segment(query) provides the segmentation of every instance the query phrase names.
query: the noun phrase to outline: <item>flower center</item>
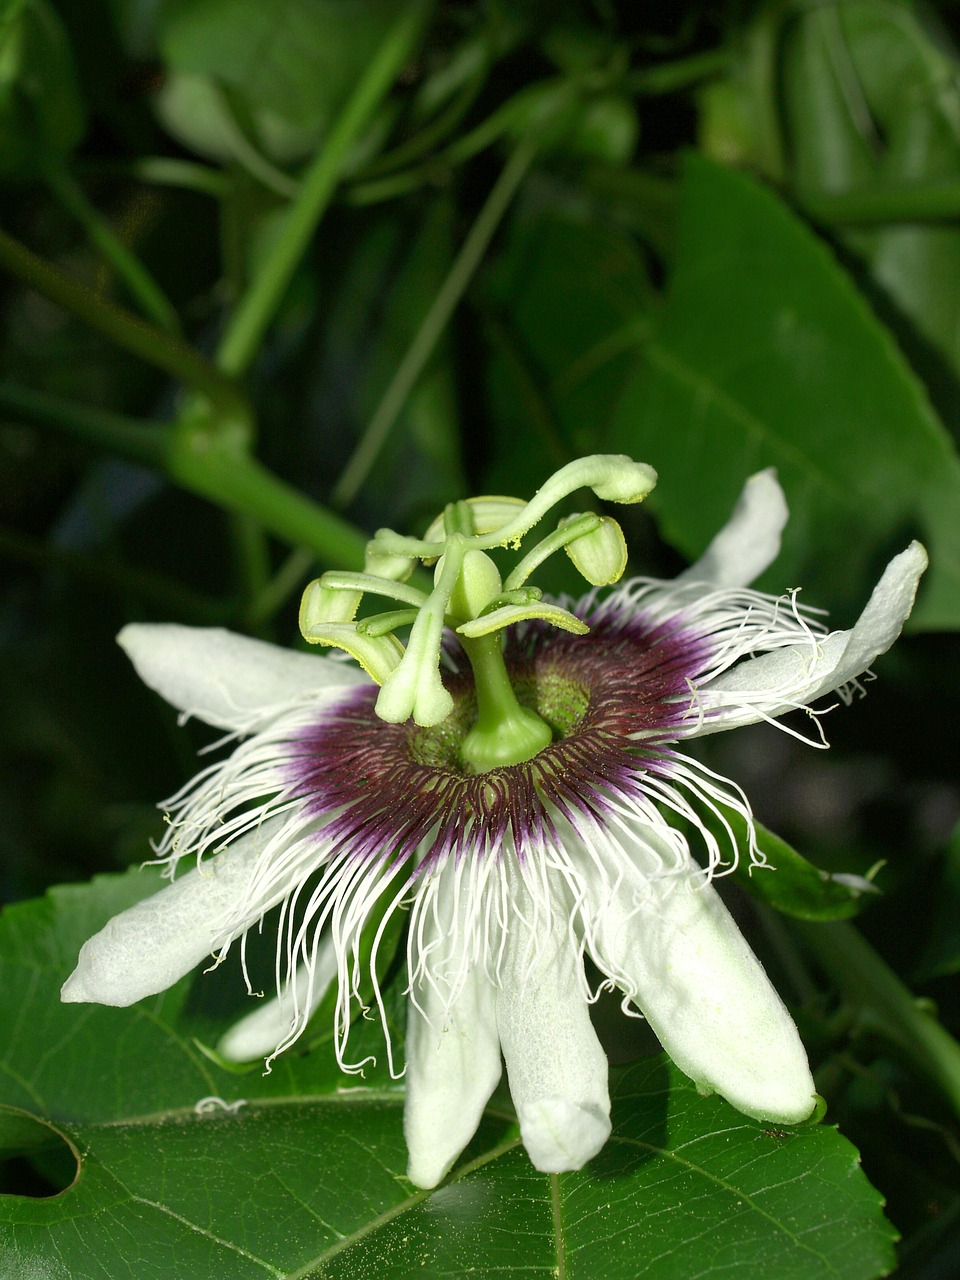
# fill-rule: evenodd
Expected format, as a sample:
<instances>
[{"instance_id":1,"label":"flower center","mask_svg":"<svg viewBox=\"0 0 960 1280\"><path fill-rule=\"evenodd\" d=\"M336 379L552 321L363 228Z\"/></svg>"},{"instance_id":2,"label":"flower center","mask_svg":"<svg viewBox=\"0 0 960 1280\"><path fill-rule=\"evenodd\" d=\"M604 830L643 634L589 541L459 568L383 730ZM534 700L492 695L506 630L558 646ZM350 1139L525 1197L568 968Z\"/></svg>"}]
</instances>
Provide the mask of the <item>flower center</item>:
<instances>
[{"instance_id":1,"label":"flower center","mask_svg":"<svg viewBox=\"0 0 960 1280\"><path fill-rule=\"evenodd\" d=\"M430 726L384 723L374 710L375 690L362 687L350 693L316 725L300 732L290 753L290 785L311 816L324 819L323 833L349 858L403 860L430 843L430 861L469 849L494 856L507 840L520 857L560 820L592 822L597 815L631 797L636 804L675 768L669 744L681 736L689 686L710 659L710 646L695 632L633 616L625 623L597 612L589 637L564 636L537 622L507 643L503 658L517 702L550 726L551 740L530 759L478 772L463 761L462 746L476 720L477 693L472 673L465 669L445 677L452 709L442 722Z\"/></svg>"},{"instance_id":2,"label":"flower center","mask_svg":"<svg viewBox=\"0 0 960 1280\"><path fill-rule=\"evenodd\" d=\"M506 668L512 691L520 708L547 726L550 736L545 746L573 735L585 717L591 702L589 690L576 680L568 677L556 668L535 673L531 665L525 662L510 662ZM464 758L463 746L477 720L477 689L470 676L460 675L446 680L453 700L453 709L445 720L434 726L414 726L409 729L408 746L410 759L417 764L444 771L469 774L482 771L472 767ZM524 761L503 761L489 768L520 763Z\"/></svg>"}]
</instances>

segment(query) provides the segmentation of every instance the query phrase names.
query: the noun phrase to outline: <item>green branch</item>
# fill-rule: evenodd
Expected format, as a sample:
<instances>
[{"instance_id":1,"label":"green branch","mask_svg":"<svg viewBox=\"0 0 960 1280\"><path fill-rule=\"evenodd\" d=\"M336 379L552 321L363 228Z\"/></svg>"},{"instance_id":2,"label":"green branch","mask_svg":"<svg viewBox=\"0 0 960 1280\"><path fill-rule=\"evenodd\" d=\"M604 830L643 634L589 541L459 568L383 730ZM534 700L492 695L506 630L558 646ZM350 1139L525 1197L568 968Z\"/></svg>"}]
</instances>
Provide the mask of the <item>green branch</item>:
<instances>
[{"instance_id":1,"label":"green branch","mask_svg":"<svg viewBox=\"0 0 960 1280\"><path fill-rule=\"evenodd\" d=\"M206 397L224 419L249 425L251 415L246 401L233 381L225 377L207 360L184 342L102 297L39 257L0 229L0 264L30 287L101 332L121 347L140 357Z\"/></svg>"},{"instance_id":2,"label":"green branch","mask_svg":"<svg viewBox=\"0 0 960 1280\"><path fill-rule=\"evenodd\" d=\"M83 176L121 178L146 184L175 188L197 192L221 199L228 195L232 186L230 175L219 169L192 161L162 156L147 156L121 161L80 161L76 170Z\"/></svg>"},{"instance_id":3,"label":"green branch","mask_svg":"<svg viewBox=\"0 0 960 1280\"><path fill-rule=\"evenodd\" d=\"M296 197L292 201L274 245L227 325L217 355L217 366L227 374L240 376L251 364L281 301L292 276L332 198L350 150L393 85L410 54L426 16L426 4L422 0L405 6L365 71L323 146L322 150L304 174Z\"/></svg>"},{"instance_id":4,"label":"green branch","mask_svg":"<svg viewBox=\"0 0 960 1280\"><path fill-rule=\"evenodd\" d=\"M645 96L662 95L684 91L708 79L715 78L730 72L731 56L725 48L707 50L682 58L652 65L635 71L625 78L624 87L630 92Z\"/></svg>"},{"instance_id":5,"label":"green branch","mask_svg":"<svg viewBox=\"0 0 960 1280\"><path fill-rule=\"evenodd\" d=\"M523 105L523 93L509 99L471 130L455 138L446 148L418 164L381 177L361 178L347 187L345 197L346 203L359 206L382 202L411 192L429 183L444 185L448 183L453 170L495 144L518 122L518 104Z\"/></svg>"},{"instance_id":6,"label":"green branch","mask_svg":"<svg viewBox=\"0 0 960 1280\"><path fill-rule=\"evenodd\" d=\"M298 591L302 591L304 581L308 576L315 558L314 553L301 547L293 550L274 575L248 603L243 616L244 629L254 631L271 619L278 610Z\"/></svg>"},{"instance_id":7,"label":"green branch","mask_svg":"<svg viewBox=\"0 0 960 1280\"><path fill-rule=\"evenodd\" d=\"M248 455L246 432L203 412L203 404L191 406L173 426L145 423L120 415L81 407L56 397L8 384L0 384L0 410L16 419L55 429L66 435L156 469L187 490L241 516L252 518L264 529L294 547L307 547L327 565L349 569L363 568L366 533L307 498Z\"/></svg>"},{"instance_id":8,"label":"green branch","mask_svg":"<svg viewBox=\"0 0 960 1280\"><path fill-rule=\"evenodd\" d=\"M192 492L210 500L226 510L254 518L265 529L290 545L308 547L327 563L346 568L362 568L367 540L366 533L319 505L267 469L247 454L243 441L223 432L217 422L183 419L172 432L165 468L172 479Z\"/></svg>"},{"instance_id":9,"label":"green branch","mask_svg":"<svg viewBox=\"0 0 960 1280\"><path fill-rule=\"evenodd\" d=\"M132 300L138 303L145 316L160 327L173 333L179 333L180 327L176 311L156 281L140 260L116 235L109 223L89 201L82 189L59 163L49 163L43 166L43 174L52 192L64 208L83 228L91 243L123 282Z\"/></svg>"},{"instance_id":10,"label":"green branch","mask_svg":"<svg viewBox=\"0 0 960 1280\"><path fill-rule=\"evenodd\" d=\"M813 220L829 225L873 226L893 223L955 220L960 214L960 179L917 183L903 183L872 187L860 187L841 192L800 190L795 193L800 206Z\"/></svg>"},{"instance_id":11,"label":"green branch","mask_svg":"<svg viewBox=\"0 0 960 1280\"><path fill-rule=\"evenodd\" d=\"M912 1064L940 1088L958 1116L960 1112L960 1045L939 1022L913 995L855 928L847 923L811 924L794 921L793 926L840 991L845 1001L858 1017L862 1027L891 1041Z\"/></svg>"},{"instance_id":12,"label":"green branch","mask_svg":"<svg viewBox=\"0 0 960 1280\"><path fill-rule=\"evenodd\" d=\"M43 427L52 427L73 438L141 464L162 470L171 431L160 423L150 424L118 414L76 405L72 402L8 383L0 383L0 410L20 421Z\"/></svg>"}]
</instances>

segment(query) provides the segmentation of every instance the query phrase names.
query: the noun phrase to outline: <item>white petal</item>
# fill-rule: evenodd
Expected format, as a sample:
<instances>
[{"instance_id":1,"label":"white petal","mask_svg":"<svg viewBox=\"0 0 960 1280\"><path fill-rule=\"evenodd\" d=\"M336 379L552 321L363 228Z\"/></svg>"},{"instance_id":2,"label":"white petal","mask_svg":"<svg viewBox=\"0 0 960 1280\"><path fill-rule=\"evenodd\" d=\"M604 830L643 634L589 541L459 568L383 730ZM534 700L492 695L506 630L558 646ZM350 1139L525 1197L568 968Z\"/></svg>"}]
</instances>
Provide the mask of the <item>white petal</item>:
<instances>
[{"instance_id":1,"label":"white petal","mask_svg":"<svg viewBox=\"0 0 960 1280\"><path fill-rule=\"evenodd\" d=\"M657 874L665 859L676 861L673 851L658 850L657 833L639 830L632 854L634 866L614 893L588 880L587 911L592 924L593 958L637 1003L673 1061L702 1089L717 1092L746 1115L782 1123L798 1123L813 1111L815 1089L801 1042L789 1013L718 896L691 860L685 874Z\"/></svg>"},{"instance_id":2,"label":"white petal","mask_svg":"<svg viewBox=\"0 0 960 1280\"><path fill-rule=\"evenodd\" d=\"M221 1038L217 1045L217 1052L229 1061L241 1063L270 1055L301 1021L297 1011L308 1019L321 1003L337 973L337 957L332 933L327 932L321 943L311 972L305 965L298 968L292 985L279 996L264 1000L257 1008L237 1021Z\"/></svg>"},{"instance_id":3,"label":"white petal","mask_svg":"<svg viewBox=\"0 0 960 1280\"><path fill-rule=\"evenodd\" d=\"M236 841L228 850L179 877L173 883L111 919L104 928L82 946L76 968L62 988L61 999L66 1002L90 1002L125 1007L145 997L163 991L238 934L284 895L281 889L271 902L262 902L253 918L226 933L223 924L244 892L273 824L267 824L258 831Z\"/></svg>"},{"instance_id":4,"label":"white petal","mask_svg":"<svg viewBox=\"0 0 960 1280\"><path fill-rule=\"evenodd\" d=\"M418 930L411 921L411 934L416 933L432 982L425 976L413 982L408 1009L404 1130L409 1155L408 1178L420 1188L437 1186L475 1133L486 1104L501 1077L501 1060L495 1020L495 989L482 964L471 964L461 951L468 932L465 916L471 905L469 894L459 893L458 874L462 871L452 861L439 873L434 912L423 909Z\"/></svg>"},{"instance_id":5,"label":"white petal","mask_svg":"<svg viewBox=\"0 0 960 1280\"><path fill-rule=\"evenodd\" d=\"M700 691L703 710L709 713L692 736L702 736L774 717L798 706L802 706L858 677L895 642L912 608L919 580L929 561L922 545L916 542L890 562L855 627L849 631L839 631L745 661L717 678ZM721 715L709 716L713 708L722 708Z\"/></svg>"},{"instance_id":6,"label":"white petal","mask_svg":"<svg viewBox=\"0 0 960 1280\"><path fill-rule=\"evenodd\" d=\"M728 522L713 539L700 559L677 578L678 583L706 582L721 587L747 586L770 565L779 553L782 531L789 515L786 501L773 467L749 477Z\"/></svg>"},{"instance_id":7,"label":"white petal","mask_svg":"<svg viewBox=\"0 0 960 1280\"><path fill-rule=\"evenodd\" d=\"M368 683L367 676L352 666L315 655L291 651L218 628L199 628L168 624L128 624L117 637L143 681L181 711L222 729L251 732L265 723L280 704L328 692L336 693L357 683Z\"/></svg>"},{"instance_id":8,"label":"white petal","mask_svg":"<svg viewBox=\"0 0 960 1280\"><path fill-rule=\"evenodd\" d=\"M501 966L501 988L497 1001L497 1022L512 1098L519 1118L522 1140L535 1167L547 1173L579 1169L600 1150L610 1133L608 1063L590 1021L579 950L568 929L568 910L554 886L549 885L536 913L518 874L511 878L511 910L523 915L530 924L513 916L508 924Z\"/></svg>"}]
</instances>

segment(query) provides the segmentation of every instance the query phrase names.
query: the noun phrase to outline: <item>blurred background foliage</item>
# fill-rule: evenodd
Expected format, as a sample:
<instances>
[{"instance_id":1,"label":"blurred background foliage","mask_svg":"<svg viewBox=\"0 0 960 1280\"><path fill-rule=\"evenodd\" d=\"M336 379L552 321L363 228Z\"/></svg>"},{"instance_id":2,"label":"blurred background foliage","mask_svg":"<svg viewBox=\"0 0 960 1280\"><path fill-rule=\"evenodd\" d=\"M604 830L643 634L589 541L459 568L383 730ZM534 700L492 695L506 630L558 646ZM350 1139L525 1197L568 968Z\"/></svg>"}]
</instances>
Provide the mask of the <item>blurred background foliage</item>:
<instances>
[{"instance_id":1,"label":"blurred background foliage","mask_svg":"<svg viewBox=\"0 0 960 1280\"><path fill-rule=\"evenodd\" d=\"M470 492L530 493L553 469L585 451L622 451L655 464L662 479L648 505L627 517L632 572L671 574L702 549L752 471L776 465L793 511L782 558L760 584L777 591L798 585L841 626L851 623L887 557L918 535L933 561L908 637L884 660L869 698L828 718L829 756L764 729L711 740L709 762L745 785L760 818L826 869L875 877L858 922L891 967L960 1028L960 860L956 725L960 712L960 464L960 73L957 6L871 0L643 4L569 0L422 4L375 0L0 0L0 656L0 894L8 902L140 861L158 822L154 803L189 776L202 738L138 685L112 640L125 620L219 624L295 644L298 589L320 570L356 564L364 539L382 524L419 534L442 503ZM808 1040L828 1064L818 1081L903 1235L903 1274L945 1278L960 1269L957 1117L855 1008L802 983ZM771 965L802 963L770 919Z\"/></svg>"}]
</instances>

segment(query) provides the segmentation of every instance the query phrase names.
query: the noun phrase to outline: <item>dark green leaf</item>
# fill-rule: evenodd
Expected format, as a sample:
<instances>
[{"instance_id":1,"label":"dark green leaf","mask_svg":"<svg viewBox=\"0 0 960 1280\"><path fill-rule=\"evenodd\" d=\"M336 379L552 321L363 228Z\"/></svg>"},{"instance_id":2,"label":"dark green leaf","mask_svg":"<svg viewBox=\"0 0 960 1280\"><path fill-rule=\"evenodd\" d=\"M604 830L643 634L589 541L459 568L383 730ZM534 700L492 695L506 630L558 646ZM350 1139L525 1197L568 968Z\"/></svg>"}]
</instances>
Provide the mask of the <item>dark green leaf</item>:
<instances>
[{"instance_id":1,"label":"dark green leaf","mask_svg":"<svg viewBox=\"0 0 960 1280\"><path fill-rule=\"evenodd\" d=\"M25 0L4 5L0 11L0 177L35 176L42 161L60 160L77 145L85 129L85 110L75 81L73 60L68 38L56 11L44 0Z\"/></svg>"},{"instance_id":2,"label":"dark green leaf","mask_svg":"<svg viewBox=\"0 0 960 1280\"><path fill-rule=\"evenodd\" d=\"M860 1L831 8L809 9L797 17L784 43L784 105L793 165L792 179L801 193L906 187L954 178L960 165L960 65L949 43L930 21L930 13L902 5L888 6ZM873 232L844 232L841 241L868 265L871 280L959 376L960 342L956 290L943 286L960 273L960 229L950 224L899 223ZM911 353L921 360L926 375L936 380L936 373L919 346Z\"/></svg>"},{"instance_id":3,"label":"dark green leaf","mask_svg":"<svg viewBox=\"0 0 960 1280\"><path fill-rule=\"evenodd\" d=\"M636 377L622 396L607 443L656 465L662 479L652 498L667 537L690 557L700 552L727 516L747 475L776 464L793 513L776 571L776 586L804 584L809 602L853 610L881 559L920 533L929 544L932 564L911 626L960 627L960 464L924 393L890 339L824 245L772 195L746 177L692 157L687 165L679 240L666 305Z\"/></svg>"},{"instance_id":4,"label":"dark green leaf","mask_svg":"<svg viewBox=\"0 0 960 1280\"><path fill-rule=\"evenodd\" d=\"M944 853L941 873L935 895L937 909L921 955L916 967L919 974L925 979L960 973L960 827L958 827Z\"/></svg>"},{"instance_id":5,"label":"dark green leaf","mask_svg":"<svg viewBox=\"0 0 960 1280\"><path fill-rule=\"evenodd\" d=\"M306 373L310 415L317 427L307 447L319 460L318 470L331 485L360 441L450 270L453 254L453 205L444 195L421 204L414 226L390 216L376 218L355 252L345 260L328 262L329 273L338 277L326 304L320 350L310 349ZM448 500L464 491L454 387L448 340L443 337L402 408L365 482L354 514L370 529L386 524L396 528L425 527Z\"/></svg>"},{"instance_id":6,"label":"dark green leaf","mask_svg":"<svg viewBox=\"0 0 960 1280\"><path fill-rule=\"evenodd\" d=\"M491 371L491 421L505 462L484 479L491 490L518 494L538 487L550 467L561 465L577 454L596 451L623 386L636 365L636 350L646 331L652 291L642 257L629 236L617 229L551 211L538 211L517 220L505 252L488 284L492 303L488 323L496 358ZM538 446L519 453L512 445L520 433L534 434Z\"/></svg>"},{"instance_id":7,"label":"dark green leaf","mask_svg":"<svg viewBox=\"0 0 960 1280\"><path fill-rule=\"evenodd\" d=\"M868 880L858 875L825 872L810 862L785 841L759 823L756 823L757 845L767 864L753 868L746 857L741 857L734 874L739 883L754 897L784 914L806 920L830 920L850 918L860 911L864 895L877 892ZM745 821L729 809L725 814L741 850L746 848ZM723 834L717 819L704 814L704 820L721 839Z\"/></svg>"},{"instance_id":8,"label":"dark green leaf","mask_svg":"<svg viewBox=\"0 0 960 1280\"><path fill-rule=\"evenodd\" d=\"M410 395L382 453L366 481L364 500L371 505L371 524L380 522L407 527L413 514L417 520L429 520L454 495L464 492L454 386L448 341L443 338ZM404 247L405 253L394 275L370 279L372 291L365 300L371 308L364 317L373 341L365 352L355 351L362 369L354 389L358 428L364 431L445 280L453 258L453 208L448 198L438 197L419 206L417 232ZM419 508L411 514L410 492L418 494Z\"/></svg>"},{"instance_id":9,"label":"dark green leaf","mask_svg":"<svg viewBox=\"0 0 960 1280\"><path fill-rule=\"evenodd\" d=\"M379 45L386 25L398 11L397 0L363 0L348 6L333 0L278 0L266 6L257 0L168 0L162 7L158 28L160 48L172 70L206 86L225 85L259 133L258 141L279 160L297 157L313 146L355 85L356 79Z\"/></svg>"},{"instance_id":10,"label":"dark green leaf","mask_svg":"<svg viewBox=\"0 0 960 1280\"><path fill-rule=\"evenodd\" d=\"M192 1037L201 1024L186 1000L186 984L126 1011L60 1005L56 995L81 940L106 917L155 887L155 875L131 873L9 909L0 923L0 1014L7 1034L0 1066L0 1103L16 1106L0 1127L8 1151L36 1151L38 1134L80 1151L80 1173L66 1191L52 1198L0 1196L0 1272L14 1280L144 1280L145 1276L189 1275L195 1280L383 1276L516 1275L518 1266L588 1280L680 1280L722 1269L748 1280L814 1280L825 1277L871 1280L890 1268L891 1231L849 1145L828 1127L764 1128L714 1098L704 1098L662 1057L645 1060L623 1074L614 1091L614 1136L584 1171L551 1178L534 1171L519 1144L510 1111L492 1105L463 1161L445 1185L428 1194L406 1182L400 1091L388 1084L342 1089L324 1050L278 1065L272 1076L228 1074L203 1056Z\"/></svg>"}]
</instances>

